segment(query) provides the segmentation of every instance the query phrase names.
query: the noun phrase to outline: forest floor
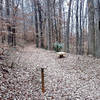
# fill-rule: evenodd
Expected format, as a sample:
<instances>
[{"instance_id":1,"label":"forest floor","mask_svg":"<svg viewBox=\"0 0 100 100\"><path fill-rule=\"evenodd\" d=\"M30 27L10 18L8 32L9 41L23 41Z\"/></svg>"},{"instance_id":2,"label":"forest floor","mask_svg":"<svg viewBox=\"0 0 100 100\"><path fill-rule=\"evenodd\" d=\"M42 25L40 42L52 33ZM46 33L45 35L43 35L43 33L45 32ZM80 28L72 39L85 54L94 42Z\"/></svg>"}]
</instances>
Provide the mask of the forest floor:
<instances>
[{"instance_id":1,"label":"forest floor","mask_svg":"<svg viewBox=\"0 0 100 100\"><path fill-rule=\"evenodd\" d=\"M8 73L7 73L0 70L0 100L100 100L100 59L97 59L92 57L82 56L70 54L66 54L65 58L59 59L54 51L50 51L42 49L38 49L31 45L24 48L24 49L13 52L11 52L11 55L9 59L10 59L14 62L14 66L11 70L10 68ZM47 91L43 94L41 90L41 67L44 67L45 81L45 91Z\"/></svg>"}]
</instances>

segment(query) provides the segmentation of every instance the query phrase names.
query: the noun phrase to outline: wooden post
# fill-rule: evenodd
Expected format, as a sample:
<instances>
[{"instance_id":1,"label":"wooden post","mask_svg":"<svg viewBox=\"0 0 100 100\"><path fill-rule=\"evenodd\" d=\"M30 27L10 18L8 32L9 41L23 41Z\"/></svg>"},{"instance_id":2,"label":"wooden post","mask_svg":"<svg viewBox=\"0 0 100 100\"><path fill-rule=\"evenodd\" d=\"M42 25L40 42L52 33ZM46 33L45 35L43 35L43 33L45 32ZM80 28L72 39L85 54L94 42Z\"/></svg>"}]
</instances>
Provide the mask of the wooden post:
<instances>
[{"instance_id":1,"label":"wooden post","mask_svg":"<svg viewBox=\"0 0 100 100\"><path fill-rule=\"evenodd\" d=\"M41 68L41 75L42 87L42 92L44 93L45 92L44 83L44 68Z\"/></svg>"}]
</instances>

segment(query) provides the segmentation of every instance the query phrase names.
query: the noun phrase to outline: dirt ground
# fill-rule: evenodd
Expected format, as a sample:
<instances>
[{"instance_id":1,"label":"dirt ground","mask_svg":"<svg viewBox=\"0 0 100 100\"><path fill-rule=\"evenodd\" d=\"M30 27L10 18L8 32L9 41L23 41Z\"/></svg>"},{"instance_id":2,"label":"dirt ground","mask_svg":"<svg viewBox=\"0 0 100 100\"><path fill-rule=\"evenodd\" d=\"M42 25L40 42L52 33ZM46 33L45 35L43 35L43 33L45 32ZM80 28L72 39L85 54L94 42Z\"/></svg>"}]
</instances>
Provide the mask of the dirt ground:
<instances>
[{"instance_id":1,"label":"dirt ground","mask_svg":"<svg viewBox=\"0 0 100 100\"><path fill-rule=\"evenodd\" d=\"M4 72L0 70L0 100L100 100L100 59L98 59L91 57L75 55L70 54L66 54L65 58L60 59L57 57L57 53L53 51L49 51L42 49L38 49L31 45L29 46L28 46L23 49L12 53L10 58L14 63L14 68L10 69L9 68L9 73ZM47 91L43 94L41 90L41 68L44 68L45 78L45 91Z\"/></svg>"}]
</instances>

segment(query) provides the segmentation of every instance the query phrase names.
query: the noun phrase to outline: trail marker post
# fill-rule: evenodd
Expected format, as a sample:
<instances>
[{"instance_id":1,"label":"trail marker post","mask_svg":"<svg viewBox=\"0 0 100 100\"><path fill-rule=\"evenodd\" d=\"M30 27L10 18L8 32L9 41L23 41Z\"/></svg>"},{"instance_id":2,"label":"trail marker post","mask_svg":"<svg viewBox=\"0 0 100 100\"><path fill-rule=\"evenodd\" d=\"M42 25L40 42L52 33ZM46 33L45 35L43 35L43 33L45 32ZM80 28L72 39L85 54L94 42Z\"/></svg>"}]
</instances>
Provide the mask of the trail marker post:
<instances>
[{"instance_id":1,"label":"trail marker post","mask_svg":"<svg viewBox=\"0 0 100 100\"><path fill-rule=\"evenodd\" d=\"M45 92L44 81L44 68L41 68L41 75L42 87L42 92L44 93Z\"/></svg>"}]
</instances>

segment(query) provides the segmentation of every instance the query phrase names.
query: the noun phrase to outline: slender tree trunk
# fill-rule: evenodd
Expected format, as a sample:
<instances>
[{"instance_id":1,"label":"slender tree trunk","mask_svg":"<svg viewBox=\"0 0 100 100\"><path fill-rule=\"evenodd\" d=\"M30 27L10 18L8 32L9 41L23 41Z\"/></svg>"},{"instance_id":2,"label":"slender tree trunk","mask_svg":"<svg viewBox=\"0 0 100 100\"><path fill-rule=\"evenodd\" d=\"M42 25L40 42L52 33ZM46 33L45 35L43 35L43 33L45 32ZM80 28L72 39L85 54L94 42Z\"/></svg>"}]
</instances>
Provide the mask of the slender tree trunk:
<instances>
[{"instance_id":1,"label":"slender tree trunk","mask_svg":"<svg viewBox=\"0 0 100 100\"><path fill-rule=\"evenodd\" d=\"M82 7L82 2L84 1L80 1L80 42L79 46L80 44L79 48L80 46L79 54L81 54L82 56L83 52L83 50L82 52L83 48L83 38L82 25L82 12L83 8Z\"/></svg>"},{"instance_id":2,"label":"slender tree trunk","mask_svg":"<svg viewBox=\"0 0 100 100\"><path fill-rule=\"evenodd\" d=\"M48 37L49 35L48 40L48 48L50 51L51 47L51 23L50 10L50 0L47 0L48 13Z\"/></svg>"},{"instance_id":3,"label":"slender tree trunk","mask_svg":"<svg viewBox=\"0 0 100 100\"><path fill-rule=\"evenodd\" d=\"M39 40L38 27L38 16L37 9L38 11L37 6L37 2L38 1L34 0L34 5L35 17L35 25L36 37L36 46L38 49L39 45Z\"/></svg>"},{"instance_id":4,"label":"slender tree trunk","mask_svg":"<svg viewBox=\"0 0 100 100\"><path fill-rule=\"evenodd\" d=\"M95 33L94 20L94 12L95 14L94 6L94 2L93 1L95 0L88 0L88 54L91 54L95 56Z\"/></svg>"},{"instance_id":5,"label":"slender tree trunk","mask_svg":"<svg viewBox=\"0 0 100 100\"><path fill-rule=\"evenodd\" d=\"M61 23L62 15L62 0L59 0L59 37L58 42L61 43L61 33L62 31L61 32L62 28L62 21Z\"/></svg>"},{"instance_id":6,"label":"slender tree trunk","mask_svg":"<svg viewBox=\"0 0 100 100\"><path fill-rule=\"evenodd\" d=\"M32 12L33 14L34 9L34 5L33 0L32 0L31 4L32 2L31 7ZM34 21L33 20L34 18L32 14L31 18L31 24L33 27Z\"/></svg>"},{"instance_id":7,"label":"slender tree trunk","mask_svg":"<svg viewBox=\"0 0 100 100\"><path fill-rule=\"evenodd\" d=\"M43 48L44 48L44 44L43 33L43 26L42 15L42 11L40 2L38 0L37 4L38 2L37 6L38 5L39 18L40 30L40 47Z\"/></svg>"},{"instance_id":8,"label":"slender tree trunk","mask_svg":"<svg viewBox=\"0 0 100 100\"><path fill-rule=\"evenodd\" d=\"M31 24L33 28L34 26L34 1L32 0L31 3L32 16L31 17ZM34 43L36 38L34 32L33 33L33 43Z\"/></svg>"},{"instance_id":9,"label":"slender tree trunk","mask_svg":"<svg viewBox=\"0 0 100 100\"><path fill-rule=\"evenodd\" d=\"M87 1L86 4L86 8L84 10L85 2L84 0L83 2L83 6L82 9L83 7L82 14L82 19L83 17L82 23L82 27L83 37L82 42L83 42L82 46L83 44L82 51L83 55L85 53L85 49L86 49L84 46L84 42L85 42L84 38L87 33L86 29L87 31L87 14L88 16L87 11ZM84 12L85 10L85 14ZM84 14L84 15L83 16L83 14Z\"/></svg>"},{"instance_id":10,"label":"slender tree trunk","mask_svg":"<svg viewBox=\"0 0 100 100\"><path fill-rule=\"evenodd\" d=\"M4 43L5 36L6 35L2 34L3 23L2 23L3 11L3 4L2 6L3 0L0 0L0 16L1 28L0 26L1 30L2 39L2 43Z\"/></svg>"},{"instance_id":11,"label":"slender tree trunk","mask_svg":"<svg viewBox=\"0 0 100 100\"><path fill-rule=\"evenodd\" d=\"M11 28L13 29L11 29L12 33L11 35L12 39L12 46L16 46L16 19L15 19L17 12L17 7L15 10L15 3L16 2L12 1L12 5L13 9L12 8L13 14L13 19Z\"/></svg>"},{"instance_id":12,"label":"slender tree trunk","mask_svg":"<svg viewBox=\"0 0 100 100\"><path fill-rule=\"evenodd\" d=\"M6 12L8 18L10 15L9 2L10 4L9 0L4 1L6 2Z\"/></svg>"},{"instance_id":13,"label":"slender tree trunk","mask_svg":"<svg viewBox=\"0 0 100 100\"><path fill-rule=\"evenodd\" d=\"M70 0L69 4L68 15L67 24L66 37L66 43L67 47L66 48L66 52L69 53L70 52L69 47L69 37L70 39L69 34L70 22L71 9L72 0Z\"/></svg>"},{"instance_id":14,"label":"slender tree trunk","mask_svg":"<svg viewBox=\"0 0 100 100\"><path fill-rule=\"evenodd\" d=\"M54 0L53 4L54 14L54 18L55 28L56 40L57 42L58 40L58 35L57 26L56 15L55 2L57 0Z\"/></svg>"},{"instance_id":15,"label":"slender tree trunk","mask_svg":"<svg viewBox=\"0 0 100 100\"><path fill-rule=\"evenodd\" d=\"M96 30L96 48L95 52L97 53L95 53L97 58L98 56L100 59L100 0L95 0L95 8L96 6L95 12L95 14L96 18L95 16L96 20L96 26L95 24L96 28L95 27Z\"/></svg>"},{"instance_id":16,"label":"slender tree trunk","mask_svg":"<svg viewBox=\"0 0 100 100\"><path fill-rule=\"evenodd\" d=\"M2 18L2 13L3 7L2 2L3 4L3 0L0 0L0 15Z\"/></svg>"},{"instance_id":17,"label":"slender tree trunk","mask_svg":"<svg viewBox=\"0 0 100 100\"><path fill-rule=\"evenodd\" d=\"M72 0L71 11L71 24L70 33L71 31L70 37L71 35L70 40L71 47L72 51L71 49L72 52L74 47L73 38L74 26L74 2Z\"/></svg>"},{"instance_id":18,"label":"slender tree trunk","mask_svg":"<svg viewBox=\"0 0 100 100\"><path fill-rule=\"evenodd\" d=\"M76 5L76 54L80 53L79 52L79 29L77 28L79 28L78 15L79 4L79 0L77 0Z\"/></svg>"},{"instance_id":19,"label":"slender tree trunk","mask_svg":"<svg viewBox=\"0 0 100 100\"><path fill-rule=\"evenodd\" d=\"M8 44L9 46L12 41L11 34L11 23L9 21L10 13L9 2L10 4L9 0L5 0L6 8L7 21L9 25L7 25L8 37Z\"/></svg>"},{"instance_id":20,"label":"slender tree trunk","mask_svg":"<svg viewBox=\"0 0 100 100\"><path fill-rule=\"evenodd\" d=\"M22 10L23 22L23 29L24 33L23 34L24 40L26 40L26 34L25 30L26 28L25 23L24 10L24 0L22 0Z\"/></svg>"}]
</instances>

